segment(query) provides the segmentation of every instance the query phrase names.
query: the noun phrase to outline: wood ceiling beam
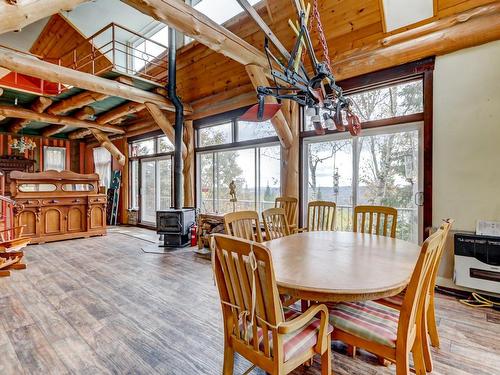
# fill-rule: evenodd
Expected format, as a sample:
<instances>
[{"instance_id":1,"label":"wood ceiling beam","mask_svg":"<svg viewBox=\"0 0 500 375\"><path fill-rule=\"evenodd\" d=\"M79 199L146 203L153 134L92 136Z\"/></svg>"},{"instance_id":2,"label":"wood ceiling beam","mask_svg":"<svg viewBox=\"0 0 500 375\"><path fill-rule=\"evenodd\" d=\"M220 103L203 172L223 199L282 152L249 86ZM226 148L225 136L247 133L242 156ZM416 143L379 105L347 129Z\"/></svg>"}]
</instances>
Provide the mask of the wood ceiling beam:
<instances>
[{"instance_id":1,"label":"wood ceiling beam","mask_svg":"<svg viewBox=\"0 0 500 375\"><path fill-rule=\"evenodd\" d=\"M178 0L122 0L123 2L152 17L159 21L164 23L189 36L213 50L226 56L244 65L255 64L264 67L268 65L265 55L256 48L222 26L219 25L194 8Z\"/></svg>"},{"instance_id":2,"label":"wood ceiling beam","mask_svg":"<svg viewBox=\"0 0 500 375\"><path fill-rule=\"evenodd\" d=\"M42 113L48 107L52 104L52 99L45 97L39 97L33 101L30 107L34 112L38 113ZM17 119L9 126L8 131L13 133L17 133L28 125L33 120L25 119Z\"/></svg>"},{"instance_id":3,"label":"wood ceiling beam","mask_svg":"<svg viewBox=\"0 0 500 375\"><path fill-rule=\"evenodd\" d=\"M34 111L22 108L11 106L0 105L0 116L24 119L28 120L60 125L64 125L81 128L91 129L96 129L107 132L122 134L124 131L121 127L112 125L101 125L94 122L76 119L76 118L65 116L59 116L42 113L38 113Z\"/></svg>"},{"instance_id":4,"label":"wood ceiling beam","mask_svg":"<svg viewBox=\"0 0 500 375\"><path fill-rule=\"evenodd\" d=\"M83 129L83 128L74 131L68 134L68 138L71 140L73 140L80 139L92 134L90 130L88 129Z\"/></svg>"},{"instance_id":5,"label":"wood ceiling beam","mask_svg":"<svg viewBox=\"0 0 500 375\"><path fill-rule=\"evenodd\" d=\"M147 107L145 104L133 102L128 102L115 108L101 115L97 118L96 122L100 124L106 124L123 117L129 115L133 114L142 110Z\"/></svg>"},{"instance_id":6,"label":"wood ceiling beam","mask_svg":"<svg viewBox=\"0 0 500 375\"><path fill-rule=\"evenodd\" d=\"M142 103L148 102L153 103L162 109L170 111L176 111L170 100L156 93L143 90L111 80L46 62L25 54L0 47L0 67L38 78L70 85L78 87L82 89L110 96L120 97L127 100ZM186 111L190 113L190 107L186 105Z\"/></svg>"},{"instance_id":7,"label":"wood ceiling beam","mask_svg":"<svg viewBox=\"0 0 500 375\"><path fill-rule=\"evenodd\" d=\"M89 106L85 106L73 114L73 117L80 120L87 120L92 118L95 114L95 109ZM59 133L67 129L68 125L51 125L43 129L42 134L43 137L49 137Z\"/></svg>"},{"instance_id":8,"label":"wood ceiling beam","mask_svg":"<svg viewBox=\"0 0 500 375\"><path fill-rule=\"evenodd\" d=\"M39 20L53 15L62 11L68 11L73 9L80 4L89 1L87 0L17 0L15 3L6 1L0 1L0 13L2 16L0 22L0 34L1 34L11 31L18 31L30 24Z\"/></svg>"}]
</instances>

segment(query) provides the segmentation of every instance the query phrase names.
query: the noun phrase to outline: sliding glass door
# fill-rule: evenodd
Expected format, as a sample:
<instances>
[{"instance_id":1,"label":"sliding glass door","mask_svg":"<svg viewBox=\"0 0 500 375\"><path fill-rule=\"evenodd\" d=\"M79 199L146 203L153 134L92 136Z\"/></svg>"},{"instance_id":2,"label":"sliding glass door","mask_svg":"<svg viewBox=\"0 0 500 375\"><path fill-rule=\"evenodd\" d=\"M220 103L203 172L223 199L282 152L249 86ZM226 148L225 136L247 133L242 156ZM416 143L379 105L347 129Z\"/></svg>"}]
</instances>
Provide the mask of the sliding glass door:
<instances>
[{"instance_id":1,"label":"sliding glass door","mask_svg":"<svg viewBox=\"0 0 500 375\"><path fill-rule=\"evenodd\" d=\"M328 200L337 202L337 230L352 231L353 207L361 204L390 206L398 209L398 218L397 237L414 242L419 242L422 231L422 155L421 123L413 123L399 126L386 127L364 131L362 136L351 138L344 133L306 139L304 143L304 201L304 213L306 212L307 202L314 200Z\"/></svg>"},{"instance_id":2,"label":"sliding glass door","mask_svg":"<svg viewBox=\"0 0 500 375\"><path fill-rule=\"evenodd\" d=\"M140 159L140 220L144 224L156 224L156 211L171 208L172 182L172 159L169 155L168 157Z\"/></svg>"}]
</instances>

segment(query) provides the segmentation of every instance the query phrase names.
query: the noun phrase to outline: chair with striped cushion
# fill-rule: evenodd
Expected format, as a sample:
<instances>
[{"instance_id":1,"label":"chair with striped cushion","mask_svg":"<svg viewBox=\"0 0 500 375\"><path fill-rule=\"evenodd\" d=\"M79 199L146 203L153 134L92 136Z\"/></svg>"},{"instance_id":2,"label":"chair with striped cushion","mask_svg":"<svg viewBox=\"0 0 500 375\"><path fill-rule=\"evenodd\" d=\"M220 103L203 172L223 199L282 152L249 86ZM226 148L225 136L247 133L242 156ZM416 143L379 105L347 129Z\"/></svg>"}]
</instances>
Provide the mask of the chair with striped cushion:
<instances>
[{"instance_id":1,"label":"chair with striped cushion","mask_svg":"<svg viewBox=\"0 0 500 375\"><path fill-rule=\"evenodd\" d=\"M303 313L288 309L283 309L280 302L270 253L267 248L257 243L217 233L214 237L214 272L222 306L224 333L224 357L223 374L233 374L234 352L238 353L268 373L273 374L287 374L316 355L321 355L322 375L331 375L331 338L332 328L328 322L328 308L324 305L314 305Z\"/></svg>"},{"instance_id":2,"label":"chair with striped cushion","mask_svg":"<svg viewBox=\"0 0 500 375\"><path fill-rule=\"evenodd\" d=\"M440 228L443 232L442 241L438 249L435 261L432 267L432 271L430 283L424 311L422 337L425 363L427 371L431 372L433 367L430 346L431 345L437 348L440 346L435 315L434 295L437 276L444 249L449 232L454 222L454 219L445 219ZM395 296L382 299L377 301L380 303L398 310L402 308L403 303L406 291L403 292ZM430 345L429 344L428 334L430 338Z\"/></svg>"},{"instance_id":3,"label":"chair with striped cushion","mask_svg":"<svg viewBox=\"0 0 500 375\"><path fill-rule=\"evenodd\" d=\"M361 205L355 207L354 211L353 230L355 232L376 234L377 235L389 236L395 239L396 235L397 219L398 213L395 208L383 206L377 206Z\"/></svg>"},{"instance_id":4,"label":"chair with striped cushion","mask_svg":"<svg viewBox=\"0 0 500 375\"><path fill-rule=\"evenodd\" d=\"M434 264L444 233L443 229L440 229L425 241L406 291L402 306L400 311L373 301L335 304L330 306L330 321L334 328L332 338L342 341L349 345L362 348L395 363L397 375L406 375L410 374L409 363L409 355L411 350L415 369L417 374L426 374L424 358L422 347L422 328L424 323L422 318Z\"/></svg>"},{"instance_id":5,"label":"chair with striped cushion","mask_svg":"<svg viewBox=\"0 0 500 375\"><path fill-rule=\"evenodd\" d=\"M224 215L224 225L225 233L232 236L252 241L263 242L262 234L260 226L259 217L256 211L240 211L236 212L230 213Z\"/></svg>"}]
</instances>

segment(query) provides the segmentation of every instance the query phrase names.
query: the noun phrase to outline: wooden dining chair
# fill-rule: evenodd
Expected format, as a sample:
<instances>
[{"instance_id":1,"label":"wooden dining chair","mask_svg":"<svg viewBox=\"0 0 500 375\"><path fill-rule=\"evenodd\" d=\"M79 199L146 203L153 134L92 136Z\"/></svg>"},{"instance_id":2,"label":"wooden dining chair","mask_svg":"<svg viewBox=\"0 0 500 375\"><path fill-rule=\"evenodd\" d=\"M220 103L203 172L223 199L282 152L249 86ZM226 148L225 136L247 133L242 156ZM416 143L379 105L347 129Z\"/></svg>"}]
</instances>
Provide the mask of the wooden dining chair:
<instances>
[{"instance_id":1,"label":"wooden dining chair","mask_svg":"<svg viewBox=\"0 0 500 375\"><path fill-rule=\"evenodd\" d=\"M260 243L263 242L262 234L260 226L259 217L256 211L239 211L237 212L229 213L224 215L224 226L226 234L248 240L255 241Z\"/></svg>"},{"instance_id":2,"label":"wooden dining chair","mask_svg":"<svg viewBox=\"0 0 500 375\"><path fill-rule=\"evenodd\" d=\"M286 215L290 229L293 231L297 226L297 213L298 199L294 197L288 196L284 196L275 198L275 208L284 208L286 212Z\"/></svg>"},{"instance_id":3,"label":"wooden dining chair","mask_svg":"<svg viewBox=\"0 0 500 375\"><path fill-rule=\"evenodd\" d=\"M440 229L423 243L421 251L406 291L401 309L397 310L374 301L343 303L330 305L330 321L334 328L332 338L342 341L349 345L362 348L395 363L397 375L406 375L410 374L409 365L409 353L413 352L413 360L416 374L426 375L423 347L422 328L424 323L422 318L434 264L444 235L444 230Z\"/></svg>"},{"instance_id":4,"label":"wooden dining chair","mask_svg":"<svg viewBox=\"0 0 500 375\"><path fill-rule=\"evenodd\" d=\"M442 240L440 244L432 267L432 271L428 290L428 294L423 312L422 336L425 365L427 371L431 372L433 367L430 346L439 348L440 344L435 314L435 305L434 298L437 275L449 232L454 222L454 219L445 219L440 228L443 232ZM403 292L393 297L386 298L376 301L380 303L401 311L406 291L405 289Z\"/></svg>"},{"instance_id":5,"label":"wooden dining chair","mask_svg":"<svg viewBox=\"0 0 500 375\"><path fill-rule=\"evenodd\" d=\"M322 375L331 375L331 336L332 328L328 323L328 308L324 305L313 305L304 314L281 306L270 253L267 248L254 242L240 239L226 235L214 234L214 272L222 306L224 333L224 354L223 375L233 374L234 352L238 353L254 364L270 374L287 374L317 354L321 355Z\"/></svg>"},{"instance_id":6,"label":"wooden dining chair","mask_svg":"<svg viewBox=\"0 0 500 375\"><path fill-rule=\"evenodd\" d=\"M307 222L307 226L302 230L313 231L335 231L335 225L336 203L327 201L312 201L308 203Z\"/></svg>"},{"instance_id":7,"label":"wooden dining chair","mask_svg":"<svg viewBox=\"0 0 500 375\"><path fill-rule=\"evenodd\" d=\"M353 231L356 232L388 236L395 238L396 236L397 219L398 213L395 208L383 206L377 206L362 205L354 207Z\"/></svg>"},{"instance_id":8,"label":"wooden dining chair","mask_svg":"<svg viewBox=\"0 0 500 375\"><path fill-rule=\"evenodd\" d=\"M290 235L290 230L285 209L281 208L270 208L262 212L262 216L267 240L272 240L278 238L284 237Z\"/></svg>"}]
</instances>

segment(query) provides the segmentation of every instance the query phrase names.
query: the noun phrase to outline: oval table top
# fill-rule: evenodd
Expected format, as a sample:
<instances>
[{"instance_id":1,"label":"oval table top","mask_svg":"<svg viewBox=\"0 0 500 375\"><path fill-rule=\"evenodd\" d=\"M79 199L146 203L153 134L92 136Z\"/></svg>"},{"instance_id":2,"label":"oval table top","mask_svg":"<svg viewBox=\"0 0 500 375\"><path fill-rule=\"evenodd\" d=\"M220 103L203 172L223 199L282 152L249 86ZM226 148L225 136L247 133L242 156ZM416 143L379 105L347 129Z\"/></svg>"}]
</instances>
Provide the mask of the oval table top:
<instances>
[{"instance_id":1,"label":"oval table top","mask_svg":"<svg viewBox=\"0 0 500 375\"><path fill-rule=\"evenodd\" d=\"M303 299L324 302L341 302L371 300L396 295L407 286L421 249L418 245L401 240L388 237L352 232L321 232L305 232L265 242L264 245L271 250L276 279L280 292Z\"/></svg>"}]
</instances>

